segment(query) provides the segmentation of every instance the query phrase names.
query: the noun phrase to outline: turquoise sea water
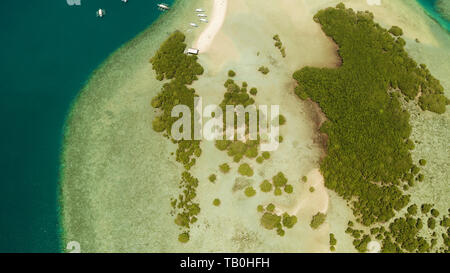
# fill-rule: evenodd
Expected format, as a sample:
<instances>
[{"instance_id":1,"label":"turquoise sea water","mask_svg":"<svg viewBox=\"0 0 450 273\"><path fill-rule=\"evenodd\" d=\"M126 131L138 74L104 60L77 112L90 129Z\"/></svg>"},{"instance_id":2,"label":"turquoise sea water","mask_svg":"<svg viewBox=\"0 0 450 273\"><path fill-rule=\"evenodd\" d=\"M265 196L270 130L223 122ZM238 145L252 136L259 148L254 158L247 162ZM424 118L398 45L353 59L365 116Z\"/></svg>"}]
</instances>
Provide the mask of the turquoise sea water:
<instances>
[{"instance_id":1,"label":"turquoise sea water","mask_svg":"<svg viewBox=\"0 0 450 273\"><path fill-rule=\"evenodd\" d=\"M16 0L3 3L0 13L0 112L0 123L2 127L0 139L0 150L2 154L0 160L0 252L60 252L58 213L58 172L64 121L74 99L91 72L113 51L145 29L161 14L156 7L157 0L130 0L125 4L118 0L81 0L81 6L69 6L66 0ZM100 7L106 10L107 16L99 20L95 14ZM171 5L173 0L163 1Z\"/></svg>"},{"instance_id":2,"label":"turquoise sea water","mask_svg":"<svg viewBox=\"0 0 450 273\"><path fill-rule=\"evenodd\" d=\"M439 11L436 6L439 1L440 0L417 0L417 1L425 10L428 15L436 21L445 29L450 32L450 21L446 20L439 12ZM450 0L446 0L444 1L448 1Z\"/></svg>"},{"instance_id":3,"label":"turquoise sea water","mask_svg":"<svg viewBox=\"0 0 450 273\"><path fill-rule=\"evenodd\" d=\"M60 252L58 213L58 180L59 160L64 122L71 104L89 75L109 54L150 25L161 13L155 8L156 0L130 0L125 5L119 0L81 0L81 6L69 6L65 0L15 0L4 3L0 12L0 120L1 124L0 149L2 155L0 159L0 252ZM441 17L434 7L436 0L418 0L428 14L450 31L450 22ZM106 18L100 19L95 17L95 12L99 7L107 11ZM167 4L172 4L174 0L165 0Z\"/></svg>"}]
</instances>

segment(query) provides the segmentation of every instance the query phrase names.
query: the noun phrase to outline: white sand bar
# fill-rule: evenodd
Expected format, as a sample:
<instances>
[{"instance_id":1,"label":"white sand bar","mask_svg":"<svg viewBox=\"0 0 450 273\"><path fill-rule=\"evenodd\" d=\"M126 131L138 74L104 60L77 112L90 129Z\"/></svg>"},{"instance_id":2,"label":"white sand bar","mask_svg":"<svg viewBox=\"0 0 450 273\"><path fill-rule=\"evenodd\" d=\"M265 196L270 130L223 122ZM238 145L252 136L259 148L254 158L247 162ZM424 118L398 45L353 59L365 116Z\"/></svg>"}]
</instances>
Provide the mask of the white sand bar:
<instances>
[{"instance_id":1,"label":"white sand bar","mask_svg":"<svg viewBox=\"0 0 450 273\"><path fill-rule=\"evenodd\" d=\"M209 48L214 38L221 28L225 19L226 14L227 10L227 6L228 0L214 0L213 10L212 14L211 19L206 28L201 34L195 44L195 47L200 50L200 53L206 52Z\"/></svg>"},{"instance_id":2,"label":"white sand bar","mask_svg":"<svg viewBox=\"0 0 450 273\"><path fill-rule=\"evenodd\" d=\"M381 0L367 0L367 4L371 6L380 6L381 4Z\"/></svg>"}]
</instances>

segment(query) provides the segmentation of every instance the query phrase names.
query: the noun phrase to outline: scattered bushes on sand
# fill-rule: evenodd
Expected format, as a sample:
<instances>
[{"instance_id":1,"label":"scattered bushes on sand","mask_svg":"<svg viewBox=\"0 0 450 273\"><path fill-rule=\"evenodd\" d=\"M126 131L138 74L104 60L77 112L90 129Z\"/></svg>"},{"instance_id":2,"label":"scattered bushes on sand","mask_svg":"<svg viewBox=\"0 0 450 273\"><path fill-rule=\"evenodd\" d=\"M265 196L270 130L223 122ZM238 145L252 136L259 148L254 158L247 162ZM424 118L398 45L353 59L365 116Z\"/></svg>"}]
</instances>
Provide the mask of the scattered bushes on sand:
<instances>
[{"instance_id":1,"label":"scattered bushes on sand","mask_svg":"<svg viewBox=\"0 0 450 273\"><path fill-rule=\"evenodd\" d=\"M286 56L285 47L284 47L278 34L277 34L273 36L273 40L275 41L275 47L279 49L282 56L284 59Z\"/></svg>"},{"instance_id":2,"label":"scattered bushes on sand","mask_svg":"<svg viewBox=\"0 0 450 273\"><path fill-rule=\"evenodd\" d=\"M330 249L331 251L335 251L335 247L337 243L337 241L334 234L332 233L329 234L329 239Z\"/></svg>"}]
</instances>

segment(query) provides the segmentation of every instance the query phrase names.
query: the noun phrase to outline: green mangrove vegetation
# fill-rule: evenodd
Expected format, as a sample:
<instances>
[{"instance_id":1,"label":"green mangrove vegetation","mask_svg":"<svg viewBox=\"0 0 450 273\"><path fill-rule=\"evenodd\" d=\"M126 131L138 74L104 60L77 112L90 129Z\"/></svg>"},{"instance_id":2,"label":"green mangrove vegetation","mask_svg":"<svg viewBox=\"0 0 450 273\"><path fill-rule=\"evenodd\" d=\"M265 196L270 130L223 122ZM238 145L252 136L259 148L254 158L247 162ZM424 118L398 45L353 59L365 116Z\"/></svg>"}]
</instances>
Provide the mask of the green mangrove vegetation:
<instances>
[{"instance_id":1,"label":"green mangrove vegetation","mask_svg":"<svg viewBox=\"0 0 450 273\"><path fill-rule=\"evenodd\" d=\"M268 67L262 66L258 68L258 71L265 75L267 75L270 71Z\"/></svg>"},{"instance_id":2,"label":"green mangrove vegetation","mask_svg":"<svg viewBox=\"0 0 450 273\"><path fill-rule=\"evenodd\" d=\"M330 233L329 236L330 251L335 251L335 248L337 243L337 239L336 239L334 234L332 233Z\"/></svg>"},{"instance_id":3,"label":"green mangrove vegetation","mask_svg":"<svg viewBox=\"0 0 450 273\"><path fill-rule=\"evenodd\" d=\"M326 218L326 214L318 212L318 213L313 216L311 221L310 224L311 228L316 229L318 228L325 222Z\"/></svg>"},{"instance_id":4,"label":"green mangrove vegetation","mask_svg":"<svg viewBox=\"0 0 450 273\"><path fill-rule=\"evenodd\" d=\"M287 57L286 56L286 51L285 53L286 48L284 47L280 38L278 34L274 35L273 38L274 42L275 40L275 44L274 44L276 48L278 48L283 58Z\"/></svg>"},{"instance_id":5,"label":"green mangrove vegetation","mask_svg":"<svg viewBox=\"0 0 450 273\"><path fill-rule=\"evenodd\" d=\"M404 48L406 42L400 37L393 36L374 21L373 14L369 12L356 12L340 4L335 8L329 8L319 11L313 19L320 24L325 34L332 38L339 47L339 54L342 59L342 65L336 69L306 67L294 73L293 77L299 83L294 92L302 99L308 98L318 103L328 119L321 127L321 132L328 134L327 154L320 167L325 179L325 185L347 200L351 202L353 211L359 222L367 226L377 223L385 222L394 217L395 213L407 205L410 198L400 190L403 184L412 186L417 170L412 163L411 155L409 113L401 108L400 99L417 100L422 109L443 114L448 101L443 94L443 89L439 81L432 76L425 65L419 65L409 57ZM396 27L390 31L402 35Z\"/></svg>"},{"instance_id":6,"label":"green mangrove vegetation","mask_svg":"<svg viewBox=\"0 0 450 273\"><path fill-rule=\"evenodd\" d=\"M150 62L158 80L162 80L166 79L171 81L164 84L161 91L152 100L150 105L159 111L152 123L153 129L157 132L162 133L178 145L176 152L176 161L180 162L185 167L186 171L182 173L180 184L181 193L177 199L172 199L171 204L176 213L175 223L185 231L179 235L178 240L183 243L189 242L189 233L190 225L197 221L197 217L200 212L200 208L199 204L195 202L196 191L199 181L187 171L196 163L196 157L200 157L201 153L200 145L200 141L188 140L176 140L171 137L171 129L173 124L178 118L171 117L171 112L173 107L180 104L188 106L191 111L191 124L194 125L194 97L196 97L195 90L187 87L186 84L191 84L196 80L198 75L202 75L204 71L202 66L197 61L197 57L185 54L186 47L184 34L178 31L174 31L160 47L156 53L150 60ZM209 179L212 183L216 179L215 175L211 175Z\"/></svg>"},{"instance_id":7,"label":"green mangrove vegetation","mask_svg":"<svg viewBox=\"0 0 450 273\"><path fill-rule=\"evenodd\" d=\"M261 225L265 228L269 230L277 229L275 230L279 236L285 236L285 231L283 227L290 229L294 227L298 221L297 217L294 215L289 215L288 213L284 213L280 216L274 213L275 209L275 205L271 203L264 208L261 204L258 207L258 212L263 213L263 214L260 220Z\"/></svg>"},{"instance_id":8,"label":"green mangrove vegetation","mask_svg":"<svg viewBox=\"0 0 450 273\"><path fill-rule=\"evenodd\" d=\"M242 176L246 176L250 177L254 175L254 171L253 170L248 163L244 163L240 165L238 169L238 173L242 175Z\"/></svg>"}]
</instances>

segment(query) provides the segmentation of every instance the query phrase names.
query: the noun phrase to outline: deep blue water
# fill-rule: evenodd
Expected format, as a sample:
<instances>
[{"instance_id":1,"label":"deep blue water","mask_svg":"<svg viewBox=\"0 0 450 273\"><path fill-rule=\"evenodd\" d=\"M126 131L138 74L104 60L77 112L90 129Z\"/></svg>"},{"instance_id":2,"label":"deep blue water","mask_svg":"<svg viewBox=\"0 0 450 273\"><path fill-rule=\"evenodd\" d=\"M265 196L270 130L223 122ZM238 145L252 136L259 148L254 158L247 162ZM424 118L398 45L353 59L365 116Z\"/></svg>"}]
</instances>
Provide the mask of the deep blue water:
<instances>
[{"instance_id":1,"label":"deep blue water","mask_svg":"<svg viewBox=\"0 0 450 273\"><path fill-rule=\"evenodd\" d=\"M60 251L58 212L59 161L64 122L72 102L90 74L109 54L149 26L160 14L156 7L157 0L129 0L126 5L119 0L81 0L81 6L69 6L66 0L15 0L2 2L0 13L0 112L1 133L0 138L0 252L56 252ZM95 13L98 8L106 9L107 15L103 19L96 18ZM172 4L173 0L165 0L167 4Z\"/></svg>"},{"instance_id":2,"label":"deep blue water","mask_svg":"<svg viewBox=\"0 0 450 273\"><path fill-rule=\"evenodd\" d=\"M450 21L449 21L442 17L436 7L436 2L437 4L438 0L417 0L417 1L425 10L428 15L436 21L445 29L450 32ZM446 0L446 1L450 1L450 0Z\"/></svg>"}]
</instances>

